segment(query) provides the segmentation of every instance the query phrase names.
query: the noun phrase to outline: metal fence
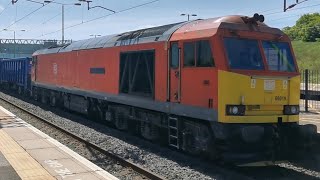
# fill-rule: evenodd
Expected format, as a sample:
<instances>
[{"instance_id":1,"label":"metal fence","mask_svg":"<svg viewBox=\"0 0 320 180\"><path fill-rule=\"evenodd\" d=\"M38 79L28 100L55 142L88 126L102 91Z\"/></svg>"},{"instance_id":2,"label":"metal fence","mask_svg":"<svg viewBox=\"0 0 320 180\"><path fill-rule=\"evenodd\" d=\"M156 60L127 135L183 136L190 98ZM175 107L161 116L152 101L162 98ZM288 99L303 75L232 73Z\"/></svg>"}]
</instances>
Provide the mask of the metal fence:
<instances>
[{"instance_id":1,"label":"metal fence","mask_svg":"<svg viewBox=\"0 0 320 180\"><path fill-rule=\"evenodd\" d=\"M300 107L301 111L307 111L320 109L320 71L316 70L311 70L305 69L307 70L300 70L301 74L300 95Z\"/></svg>"},{"instance_id":2,"label":"metal fence","mask_svg":"<svg viewBox=\"0 0 320 180\"><path fill-rule=\"evenodd\" d=\"M32 54L37 50L55 46L64 44L68 44L72 42L71 40L59 41L61 40L47 40L27 39L0 39L0 58L10 58L27 57L31 57Z\"/></svg>"}]
</instances>

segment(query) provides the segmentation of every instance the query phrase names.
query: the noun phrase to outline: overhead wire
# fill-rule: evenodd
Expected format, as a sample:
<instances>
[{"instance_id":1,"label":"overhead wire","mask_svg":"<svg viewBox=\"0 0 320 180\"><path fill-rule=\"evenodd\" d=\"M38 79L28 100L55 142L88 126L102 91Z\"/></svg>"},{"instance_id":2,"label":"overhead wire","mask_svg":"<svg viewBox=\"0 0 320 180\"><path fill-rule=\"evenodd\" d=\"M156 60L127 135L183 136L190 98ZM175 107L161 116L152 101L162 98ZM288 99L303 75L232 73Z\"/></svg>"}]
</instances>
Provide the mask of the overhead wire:
<instances>
[{"instance_id":1,"label":"overhead wire","mask_svg":"<svg viewBox=\"0 0 320 180\"><path fill-rule=\"evenodd\" d=\"M21 18L15 21L8 26L7 27L1 30L0 31L0 32L4 31L4 29L8 29L10 27L26 18L38 11L49 4L48 2L48 4L44 4L44 5L34 10Z\"/></svg>"},{"instance_id":2,"label":"overhead wire","mask_svg":"<svg viewBox=\"0 0 320 180\"><path fill-rule=\"evenodd\" d=\"M11 3L10 1L6 6L0 13L0 15L3 14L3 13L8 7Z\"/></svg>"},{"instance_id":3,"label":"overhead wire","mask_svg":"<svg viewBox=\"0 0 320 180\"><path fill-rule=\"evenodd\" d=\"M301 16L304 14L300 13L299 14L295 14L287 16L274 19L270 19L270 21L277 21L285 19L293 18L294 17ZM316 4L305 6L292 9L287 10L289 11L294 11L303 9L310 8L318 6L320 6L320 3ZM277 11L279 12L275 12L267 14L266 15L274 14L283 13L283 11ZM311 13L313 12L308 12Z\"/></svg>"},{"instance_id":4,"label":"overhead wire","mask_svg":"<svg viewBox=\"0 0 320 180\"><path fill-rule=\"evenodd\" d=\"M152 0L154 1L150 1L145 3L130 7L131 8L128 8L118 11L117 12L108 14L100 17L85 21L84 23L80 23L82 24L90 22L101 19L105 18L112 15L121 13L127 11L134 9L150 4L160 1L161 0Z\"/></svg>"},{"instance_id":5,"label":"overhead wire","mask_svg":"<svg viewBox=\"0 0 320 180\"><path fill-rule=\"evenodd\" d=\"M50 21L62 14L62 12L61 12L57 14L48 19L44 20L41 24L45 24ZM68 7L68 8L64 10L68 13L68 10L72 8L73 7Z\"/></svg>"},{"instance_id":6,"label":"overhead wire","mask_svg":"<svg viewBox=\"0 0 320 180\"><path fill-rule=\"evenodd\" d=\"M281 9L278 7L274 7L276 8L262 10L258 12L260 14L272 11L273 11ZM263 14L266 15L275 13L279 13L284 11L282 10L283 11L272 12L267 14Z\"/></svg>"},{"instance_id":7,"label":"overhead wire","mask_svg":"<svg viewBox=\"0 0 320 180\"><path fill-rule=\"evenodd\" d=\"M52 17L48 19L43 21L41 24L45 24L50 21L62 14L61 12Z\"/></svg>"},{"instance_id":8,"label":"overhead wire","mask_svg":"<svg viewBox=\"0 0 320 180\"><path fill-rule=\"evenodd\" d=\"M320 6L320 2L319 4L310 5L308 6L300 7L292 9L288 9L287 11L294 11L302 9L310 8L313 7ZM269 13L267 14L263 14L266 15L271 15L275 14L284 13L283 11L278 11L276 12Z\"/></svg>"},{"instance_id":9,"label":"overhead wire","mask_svg":"<svg viewBox=\"0 0 320 180\"><path fill-rule=\"evenodd\" d=\"M260 14L271 11L278 10L280 8L275 8L271 9L265 10L259 12L259 14Z\"/></svg>"},{"instance_id":10,"label":"overhead wire","mask_svg":"<svg viewBox=\"0 0 320 180\"><path fill-rule=\"evenodd\" d=\"M144 3L134 6L118 11L117 11L114 13L110 13L106 15L91 19L80 23L69 26L63 29L66 29L64 30L68 29L84 24L94 21L105 18L109 16L110 16L124 12L134 9L150 4L160 1L161 0L155 0L151 1ZM51 32L35 37L36 38L42 37L45 36L56 33L62 31L60 28L59 30L58 30Z\"/></svg>"},{"instance_id":11,"label":"overhead wire","mask_svg":"<svg viewBox=\"0 0 320 180\"><path fill-rule=\"evenodd\" d=\"M62 14L62 12L59 13L51 17L50 18L43 21L42 21L41 25L44 25L51 21ZM34 26L30 28L29 27L28 31L32 31L32 30L36 29ZM68 10L72 8L73 7L68 7L68 8L64 10L68 13ZM43 32L42 33L43 35Z\"/></svg>"},{"instance_id":12,"label":"overhead wire","mask_svg":"<svg viewBox=\"0 0 320 180\"><path fill-rule=\"evenodd\" d=\"M270 21L275 21L279 20L286 19L298 16L302 16L303 15L301 12L300 14L296 14L288 16L275 19L271 19ZM317 13L317 11L313 11L315 12L308 12L311 13Z\"/></svg>"},{"instance_id":13,"label":"overhead wire","mask_svg":"<svg viewBox=\"0 0 320 180\"><path fill-rule=\"evenodd\" d=\"M293 18L291 17L301 16L301 14L294 14L296 15L292 15L288 16L275 19L271 19L270 21L276 21L284 19Z\"/></svg>"},{"instance_id":14,"label":"overhead wire","mask_svg":"<svg viewBox=\"0 0 320 180\"><path fill-rule=\"evenodd\" d=\"M45 4L37 1L31 0L24 0L27 1L40 4L44 5Z\"/></svg>"},{"instance_id":15,"label":"overhead wire","mask_svg":"<svg viewBox=\"0 0 320 180\"><path fill-rule=\"evenodd\" d=\"M310 8L318 6L320 6L320 2L319 4L316 4L305 6L292 9L287 10L289 11L294 11L303 9ZM269 21L277 21L281 20L295 17L303 15L301 14L293 14L295 15L290 15L285 17L275 18L277 19L272 19ZM277 11L279 12L268 13L270 14L266 14L264 15L269 15L274 14L283 13L283 11Z\"/></svg>"},{"instance_id":16,"label":"overhead wire","mask_svg":"<svg viewBox=\"0 0 320 180\"><path fill-rule=\"evenodd\" d=\"M84 24L101 19L120 13L144 6L161 0L154 0L149 2L148 2L138 5L112 13L95 18L88 20L84 21L82 18L82 22L77 24L72 25L65 28L65 29L69 29ZM6 28L8 28L29 16L42 8L49 4L44 4L42 7L38 8L30 13L11 24ZM313 4L315 5L311 5L297 8L287 10L290 11L294 11L296 10L309 8L313 7L320 6L320 4ZM41 37L55 33L59 32L62 30L60 29L55 31L47 33L36 37ZM266 15L271 15L281 13L283 13L283 11L276 11L278 12L273 12L265 14ZM297 16L299 15L292 15L294 16L289 16L276 19L273 20L278 20L292 17ZM60 13L47 20L45 21L49 21L60 15L62 13ZM277 9L269 9L267 10L261 11L260 13L272 11ZM0 12L0 16L1 15L4 10ZM45 24L45 22L41 23L44 24ZM9 2L8 6L10 4ZM30 0L26 0L28 1Z\"/></svg>"},{"instance_id":17,"label":"overhead wire","mask_svg":"<svg viewBox=\"0 0 320 180\"><path fill-rule=\"evenodd\" d=\"M320 2L319 4L316 4L302 7L295 8L293 9L289 9L288 11L298 10L301 9L310 8L311 7L320 6Z\"/></svg>"}]
</instances>

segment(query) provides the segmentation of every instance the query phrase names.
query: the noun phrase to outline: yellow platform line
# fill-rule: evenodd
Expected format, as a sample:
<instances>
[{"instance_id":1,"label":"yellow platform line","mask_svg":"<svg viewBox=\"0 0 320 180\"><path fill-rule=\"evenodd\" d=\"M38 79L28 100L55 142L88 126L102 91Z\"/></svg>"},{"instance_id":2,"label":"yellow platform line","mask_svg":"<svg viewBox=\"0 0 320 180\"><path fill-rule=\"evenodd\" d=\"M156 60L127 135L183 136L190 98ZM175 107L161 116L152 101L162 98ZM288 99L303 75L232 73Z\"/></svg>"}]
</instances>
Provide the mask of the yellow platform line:
<instances>
[{"instance_id":1,"label":"yellow platform line","mask_svg":"<svg viewBox=\"0 0 320 180\"><path fill-rule=\"evenodd\" d=\"M54 180L55 178L48 173L39 163L35 160L19 145L4 131L0 128L0 151L15 170L22 180Z\"/></svg>"}]
</instances>

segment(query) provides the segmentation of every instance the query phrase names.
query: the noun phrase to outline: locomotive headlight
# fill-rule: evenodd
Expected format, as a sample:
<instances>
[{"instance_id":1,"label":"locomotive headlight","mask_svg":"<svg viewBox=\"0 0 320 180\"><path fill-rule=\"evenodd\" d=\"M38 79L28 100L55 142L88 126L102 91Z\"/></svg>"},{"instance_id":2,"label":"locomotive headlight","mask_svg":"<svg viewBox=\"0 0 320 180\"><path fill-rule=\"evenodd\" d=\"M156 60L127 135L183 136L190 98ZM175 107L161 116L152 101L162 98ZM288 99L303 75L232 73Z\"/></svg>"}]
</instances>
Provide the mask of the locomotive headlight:
<instances>
[{"instance_id":1,"label":"locomotive headlight","mask_svg":"<svg viewBox=\"0 0 320 180\"><path fill-rule=\"evenodd\" d=\"M232 114L238 114L238 110L239 112L238 107L234 106L232 109Z\"/></svg>"},{"instance_id":2,"label":"locomotive headlight","mask_svg":"<svg viewBox=\"0 0 320 180\"><path fill-rule=\"evenodd\" d=\"M227 115L238 116L243 116L245 113L245 106L243 105L227 105L226 108L226 113Z\"/></svg>"},{"instance_id":3,"label":"locomotive headlight","mask_svg":"<svg viewBox=\"0 0 320 180\"><path fill-rule=\"evenodd\" d=\"M295 106L291 106L291 113L296 114L297 110Z\"/></svg>"},{"instance_id":4,"label":"locomotive headlight","mask_svg":"<svg viewBox=\"0 0 320 180\"><path fill-rule=\"evenodd\" d=\"M285 105L284 108L284 114L287 115L295 115L299 114L299 105Z\"/></svg>"}]
</instances>

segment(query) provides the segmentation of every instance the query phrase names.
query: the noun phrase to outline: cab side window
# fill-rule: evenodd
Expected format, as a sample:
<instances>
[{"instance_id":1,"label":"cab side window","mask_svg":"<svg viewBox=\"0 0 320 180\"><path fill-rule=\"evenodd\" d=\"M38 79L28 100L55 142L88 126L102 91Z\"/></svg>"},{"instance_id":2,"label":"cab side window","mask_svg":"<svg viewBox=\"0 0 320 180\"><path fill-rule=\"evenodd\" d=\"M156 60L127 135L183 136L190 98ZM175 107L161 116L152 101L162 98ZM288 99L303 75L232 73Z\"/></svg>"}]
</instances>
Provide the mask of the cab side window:
<instances>
[{"instance_id":1,"label":"cab side window","mask_svg":"<svg viewBox=\"0 0 320 180\"><path fill-rule=\"evenodd\" d=\"M171 54L170 59L171 67L174 68L178 68L179 66L179 50L178 43L173 43L171 46L171 50L170 48Z\"/></svg>"},{"instance_id":2,"label":"cab side window","mask_svg":"<svg viewBox=\"0 0 320 180\"><path fill-rule=\"evenodd\" d=\"M212 56L211 49L209 41L198 41L196 45L197 45L196 49L197 55L197 61L196 63L197 67L213 67L214 65L213 57Z\"/></svg>"},{"instance_id":3,"label":"cab side window","mask_svg":"<svg viewBox=\"0 0 320 180\"><path fill-rule=\"evenodd\" d=\"M195 43L193 42L186 42L188 43L184 43L184 67L188 67L195 66Z\"/></svg>"},{"instance_id":4,"label":"cab side window","mask_svg":"<svg viewBox=\"0 0 320 180\"><path fill-rule=\"evenodd\" d=\"M211 48L210 44L208 40L203 40L199 41L193 42L188 42L184 43L184 67L212 67L214 66L214 62L211 50Z\"/></svg>"}]
</instances>

